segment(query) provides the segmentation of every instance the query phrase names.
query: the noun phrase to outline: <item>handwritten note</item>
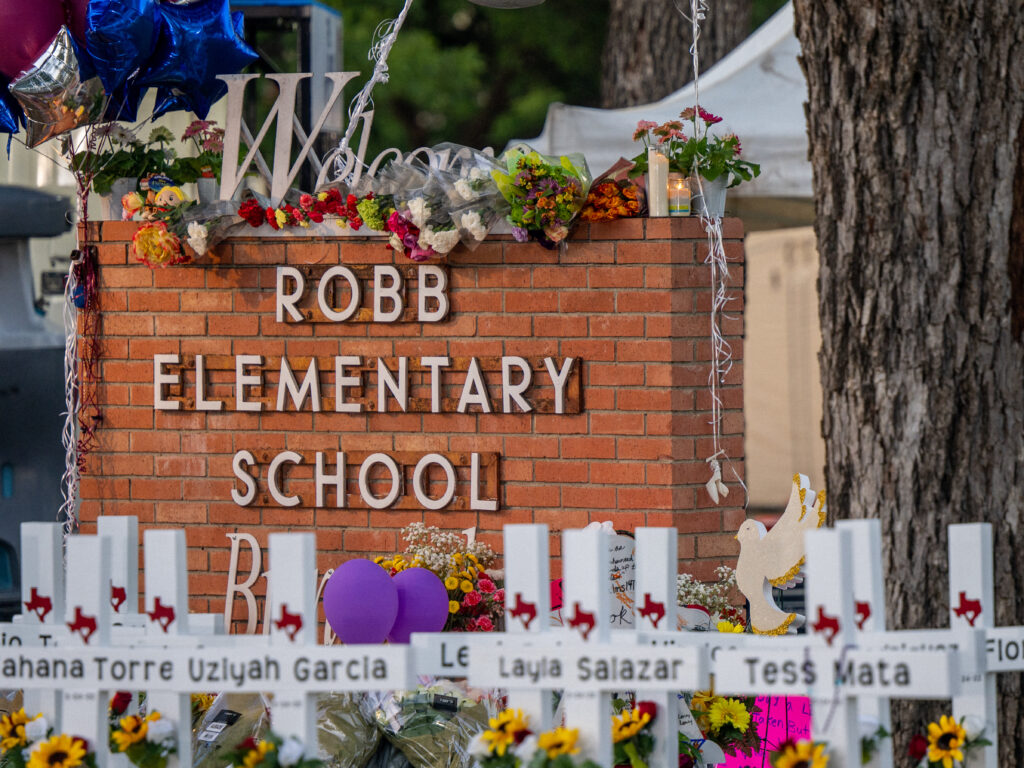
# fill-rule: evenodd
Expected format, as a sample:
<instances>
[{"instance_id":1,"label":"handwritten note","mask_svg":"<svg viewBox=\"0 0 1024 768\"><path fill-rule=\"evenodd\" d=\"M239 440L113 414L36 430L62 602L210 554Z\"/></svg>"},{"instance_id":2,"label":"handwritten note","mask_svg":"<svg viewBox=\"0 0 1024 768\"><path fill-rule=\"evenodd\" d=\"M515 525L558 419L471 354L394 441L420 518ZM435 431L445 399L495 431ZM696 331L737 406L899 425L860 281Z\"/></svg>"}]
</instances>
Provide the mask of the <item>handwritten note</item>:
<instances>
[{"instance_id":1,"label":"handwritten note","mask_svg":"<svg viewBox=\"0 0 1024 768\"><path fill-rule=\"evenodd\" d=\"M756 727L758 734L762 741L763 749L748 756L738 753L733 756L727 756L724 765L728 768L764 768L770 765L769 756L784 741L810 738L811 712L810 700L805 697L793 697L773 696L771 697L757 697L756 703L761 711L752 715L751 727Z\"/></svg>"},{"instance_id":2,"label":"handwritten note","mask_svg":"<svg viewBox=\"0 0 1024 768\"><path fill-rule=\"evenodd\" d=\"M610 549L610 576L612 599L611 629L634 628L634 613L636 573L635 552L635 540L629 536L617 534L611 538Z\"/></svg>"}]
</instances>

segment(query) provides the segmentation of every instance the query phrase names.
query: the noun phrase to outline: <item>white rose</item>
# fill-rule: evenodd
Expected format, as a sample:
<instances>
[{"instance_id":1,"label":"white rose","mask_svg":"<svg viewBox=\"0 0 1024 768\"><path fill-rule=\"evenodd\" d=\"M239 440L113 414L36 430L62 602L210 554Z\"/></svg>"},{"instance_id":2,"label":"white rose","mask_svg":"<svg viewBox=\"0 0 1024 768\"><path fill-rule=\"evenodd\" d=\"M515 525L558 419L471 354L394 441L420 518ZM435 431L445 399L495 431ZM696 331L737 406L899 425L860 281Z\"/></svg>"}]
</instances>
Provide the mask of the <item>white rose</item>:
<instances>
[{"instance_id":1,"label":"white rose","mask_svg":"<svg viewBox=\"0 0 1024 768\"><path fill-rule=\"evenodd\" d=\"M434 250L443 255L451 251L459 241L459 234L457 230L453 229L434 232L432 236L432 243Z\"/></svg>"},{"instance_id":2,"label":"white rose","mask_svg":"<svg viewBox=\"0 0 1024 768\"><path fill-rule=\"evenodd\" d=\"M428 212L426 202L422 197L418 197L409 201L409 206L410 218L413 224L418 228L422 228L426 222L428 216Z\"/></svg>"},{"instance_id":3,"label":"white rose","mask_svg":"<svg viewBox=\"0 0 1024 768\"><path fill-rule=\"evenodd\" d=\"M459 225L460 229L467 230L474 240L481 241L486 237L487 231L479 212L472 211L461 215Z\"/></svg>"},{"instance_id":4,"label":"white rose","mask_svg":"<svg viewBox=\"0 0 1024 768\"><path fill-rule=\"evenodd\" d=\"M293 738L288 738L283 741L278 752L278 764L287 768L296 764L304 757L304 749L302 743Z\"/></svg>"},{"instance_id":5,"label":"white rose","mask_svg":"<svg viewBox=\"0 0 1024 768\"><path fill-rule=\"evenodd\" d=\"M476 195L467 180L461 178L455 182L455 192L461 197L466 200L472 200Z\"/></svg>"},{"instance_id":6,"label":"white rose","mask_svg":"<svg viewBox=\"0 0 1024 768\"><path fill-rule=\"evenodd\" d=\"M478 757L483 757L489 754L490 750L488 742L484 738L483 732L480 732L469 742L468 750L470 755Z\"/></svg>"},{"instance_id":7,"label":"white rose","mask_svg":"<svg viewBox=\"0 0 1024 768\"><path fill-rule=\"evenodd\" d=\"M488 174L485 170L475 167L470 171L470 179L475 180L483 180L488 178Z\"/></svg>"},{"instance_id":8,"label":"white rose","mask_svg":"<svg viewBox=\"0 0 1024 768\"><path fill-rule=\"evenodd\" d=\"M206 253L207 247L207 230L205 226L197 222L190 222L187 229L188 241L189 244L197 254L201 256Z\"/></svg>"},{"instance_id":9,"label":"white rose","mask_svg":"<svg viewBox=\"0 0 1024 768\"><path fill-rule=\"evenodd\" d=\"M40 717L31 721L25 725L25 736L29 743L31 743L46 738L49 729L49 725L45 717Z\"/></svg>"},{"instance_id":10,"label":"white rose","mask_svg":"<svg viewBox=\"0 0 1024 768\"><path fill-rule=\"evenodd\" d=\"M962 725L966 733L967 739L973 741L981 736L985 729L985 722L976 716L969 715L964 718Z\"/></svg>"},{"instance_id":11,"label":"white rose","mask_svg":"<svg viewBox=\"0 0 1024 768\"><path fill-rule=\"evenodd\" d=\"M156 744L172 743L176 737L176 728L173 722L168 719L162 718L148 723L147 740Z\"/></svg>"}]
</instances>

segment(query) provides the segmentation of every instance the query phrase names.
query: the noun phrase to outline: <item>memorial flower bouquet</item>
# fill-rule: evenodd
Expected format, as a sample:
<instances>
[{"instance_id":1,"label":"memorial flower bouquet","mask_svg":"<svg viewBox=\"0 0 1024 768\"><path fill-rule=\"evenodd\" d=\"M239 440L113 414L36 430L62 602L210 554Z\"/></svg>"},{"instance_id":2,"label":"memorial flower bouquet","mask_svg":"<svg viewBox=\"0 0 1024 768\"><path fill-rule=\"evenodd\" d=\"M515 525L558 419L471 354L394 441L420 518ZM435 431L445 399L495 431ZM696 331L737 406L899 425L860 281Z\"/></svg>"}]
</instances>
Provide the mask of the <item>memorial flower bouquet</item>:
<instances>
[{"instance_id":1,"label":"memorial flower bouquet","mask_svg":"<svg viewBox=\"0 0 1024 768\"><path fill-rule=\"evenodd\" d=\"M470 745L470 754L476 758L481 768L592 768L598 768L597 764L590 760L579 761L572 756L579 754L578 739L578 730L561 727L536 735L529 729L528 720L519 709L505 709L496 717L489 720L489 728L481 732Z\"/></svg>"},{"instance_id":2,"label":"memorial flower bouquet","mask_svg":"<svg viewBox=\"0 0 1024 768\"><path fill-rule=\"evenodd\" d=\"M196 157L180 157L175 163L180 182L189 182L201 178L214 178L220 180L223 159L224 139L225 131L214 121L196 119L190 123L181 137L183 144L191 141L197 153Z\"/></svg>"},{"instance_id":3,"label":"memorial flower bouquet","mask_svg":"<svg viewBox=\"0 0 1024 768\"><path fill-rule=\"evenodd\" d=\"M508 171L495 170L493 175L498 188L511 207L508 220L512 226L513 237L521 243L534 238L546 248L553 248L568 236L570 225L581 211L586 200L591 178L584 158L580 155L551 158L520 147L507 151L501 158Z\"/></svg>"},{"instance_id":4,"label":"memorial flower bouquet","mask_svg":"<svg viewBox=\"0 0 1024 768\"><path fill-rule=\"evenodd\" d=\"M715 571L718 581L713 583L704 583L699 581L690 574L678 574L677 579L677 601L680 606L697 606L705 609L715 622L724 621L729 622L732 626L718 631L735 631L737 625L745 625L743 613L729 602L736 586L735 570L727 566L719 566Z\"/></svg>"},{"instance_id":5,"label":"memorial flower bouquet","mask_svg":"<svg viewBox=\"0 0 1024 768\"><path fill-rule=\"evenodd\" d=\"M11 768L76 768L80 766L96 768L95 756L85 739L65 734L54 734L47 721L41 714L29 718L23 708L0 717L0 763Z\"/></svg>"},{"instance_id":6,"label":"memorial flower bouquet","mask_svg":"<svg viewBox=\"0 0 1024 768\"><path fill-rule=\"evenodd\" d=\"M640 205L637 186L628 180L606 180L596 185L590 190L584 207L581 213L581 219L590 222L610 221L618 218L635 217L640 214Z\"/></svg>"},{"instance_id":7,"label":"memorial flower bouquet","mask_svg":"<svg viewBox=\"0 0 1024 768\"><path fill-rule=\"evenodd\" d=\"M462 243L473 250L485 239L493 227L510 212L510 208L494 181L493 173L502 169L494 157L462 146L447 173L439 175L449 183L448 193L451 219L459 232Z\"/></svg>"},{"instance_id":8,"label":"memorial flower bouquet","mask_svg":"<svg viewBox=\"0 0 1024 768\"><path fill-rule=\"evenodd\" d=\"M631 710L626 710L612 717L613 762L617 766L628 765L632 768L647 768L647 761L654 748L654 738L650 727L656 716L656 706L653 702L641 701Z\"/></svg>"},{"instance_id":9,"label":"memorial flower bouquet","mask_svg":"<svg viewBox=\"0 0 1024 768\"><path fill-rule=\"evenodd\" d=\"M231 754L231 765L247 768L319 768L324 765L324 761L306 757L306 751L301 742L293 738L283 739L270 731L263 739L249 737L237 746Z\"/></svg>"},{"instance_id":10,"label":"memorial flower bouquet","mask_svg":"<svg viewBox=\"0 0 1024 768\"><path fill-rule=\"evenodd\" d=\"M805 740L787 741L780 744L778 749L770 754L771 765L775 768L826 768L829 760L825 743Z\"/></svg>"},{"instance_id":11,"label":"memorial flower bouquet","mask_svg":"<svg viewBox=\"0 0 1024 768\"><path fill-rule=\"evenodd\" d=\"M169 721L162 718L159 712L153 711L145 715L127 715L119 719L110 729L109 744L112 753L123 753L133 765L143 768L166 768L168 757L176 751L176 741L174 725Z\"/></svg>"},{"instance_id":12,"label":"memorial flower bouquet","mask_svg":"<svg viewBox=\"0 0 1024 768\"><path fill-rule=\"evenodd\" d=\"M719 745L725 754L733 755L738 751L749 754L758 748L760 742L756 728L751 728L751 715L760 711L756 705L754 697L725 697L716 695L713 686L705 691L697 691L692 694L689 707L701 730L707 738Z\"/></svg>"},{"instance_id":13,"label":"memorial flower bouquet","mask_svg":"<svg viewBox=\"0 0 1024 768\"><path fill-rule=\"evenodd\" d=\"M680 113L679 119L660 124L650 121L639 121L632 140L642 142L644 148L633 160L632 177L648 171L648 149L655 148L667 157L670 171L690 175L697 175L711 182L723 176L727 187L732 187L760 175L760 166L740 158L742 148L739 138L732 133L721 136L711 133L710 127L723 119L698 106L688 108Z\"/></svg>"},{"instance_id":14,"label":"memorial flower bouquet","mask_svg":"<svg viewBox=\"0 0 1024 768\"><path fill-rule=\"evenodd\" d=\"M909 755L920 768L962 768L967 762L967 756L971 751L981 747L991 745L990 741L984 738L984 725L976 718L971 717L961 718L959 722L949 715L942 715L938 721L929 723L926 736L922 734L915 734L911 739L908 750Z\"/></svg>"}]
</instances>

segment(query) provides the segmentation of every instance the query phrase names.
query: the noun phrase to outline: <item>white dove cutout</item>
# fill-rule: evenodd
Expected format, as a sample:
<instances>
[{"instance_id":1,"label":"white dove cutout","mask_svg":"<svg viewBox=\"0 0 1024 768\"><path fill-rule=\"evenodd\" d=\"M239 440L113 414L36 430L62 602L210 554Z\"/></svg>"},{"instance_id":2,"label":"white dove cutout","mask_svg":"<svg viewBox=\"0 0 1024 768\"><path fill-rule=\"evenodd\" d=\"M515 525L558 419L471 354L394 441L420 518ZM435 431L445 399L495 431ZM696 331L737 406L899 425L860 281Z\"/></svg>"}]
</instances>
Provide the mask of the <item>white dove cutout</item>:
<instances>
[{"instance_id":1,"label":"white dove cutout","mask_svg":"<svg viewBox=\"0 0 1024 768\"><path fill-rule=\"evenodd\" d=\"M809 510L806 504L808 494L814 496L807 477L797 473L793 478L793 488L786 509L770 531L760 521L749 519L741 525L735 538L740 542L740 552L736 568L737 587L749 602L751 628L757 634L781 635L795 630L804 623L804 617L794 613L788 613L778 608L772 596L772 586L786 589L802 581L801 568L805 561L804 535L806 531L816 529L824 523L826 515L825 491L818 492L813 506Z\"/></svg>"}]
</instances>

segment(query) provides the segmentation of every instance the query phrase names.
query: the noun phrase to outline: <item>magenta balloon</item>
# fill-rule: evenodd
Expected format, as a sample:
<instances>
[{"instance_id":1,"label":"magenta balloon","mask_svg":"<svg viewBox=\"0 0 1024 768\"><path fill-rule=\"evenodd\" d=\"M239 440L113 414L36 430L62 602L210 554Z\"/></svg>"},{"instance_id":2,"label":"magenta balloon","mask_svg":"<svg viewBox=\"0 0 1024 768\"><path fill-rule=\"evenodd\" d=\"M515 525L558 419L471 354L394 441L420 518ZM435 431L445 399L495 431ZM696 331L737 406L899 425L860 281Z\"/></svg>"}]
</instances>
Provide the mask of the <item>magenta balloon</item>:
<instances>
[{"instance_id":1,"label":"magenta balloon","mask_svg":"<svg viewBox=\"0 0 1024 768\"><path fill-rule=\"evenodd\" d=\"M343 643L350 644L380 643L386 639L395 621L398 611L398 591L389 574L380 566L366 559L354 559L344 563L335 570L325 586L323 594L323 605L326 618L333 631Z\"/></svg>"},{"instance_id":2,"label":"magenta balloon","mask_svg":"<svg viewBox=\"0 0 1024 768\"><path fill-rule=\"evenodd\" d=\"M78 43L84 46L87 43L85 35L86 31L87 11L90 0L63 0L67 11L66 17L69 22L69 27L73 36Z\"/></svg>"},{"instance_id":3,"label":"magenta balloon","mask_svg":"<svg viewBox=\"0 0 1024 768\"><path fill-rule=\"evenodd\" d=\"M60 0L1 0L0 8L0 74L12 80L29 67L54 39L64 21L64 10Z\"/></svg>"},{"instance_id":4,"label":"magenta balloon","mask_svg":"<svg viewBox=\"0 0 1024 768\"><path fill-rule=\"evenodd\" d=\"M398 613L387 639L395 643L408 643L412 632L440 632L447 621L449 600L447 591L441 579L432 572L423 568L409 568L398 573L393 577L398 593Z\"/></svg>"}]
</instances>

